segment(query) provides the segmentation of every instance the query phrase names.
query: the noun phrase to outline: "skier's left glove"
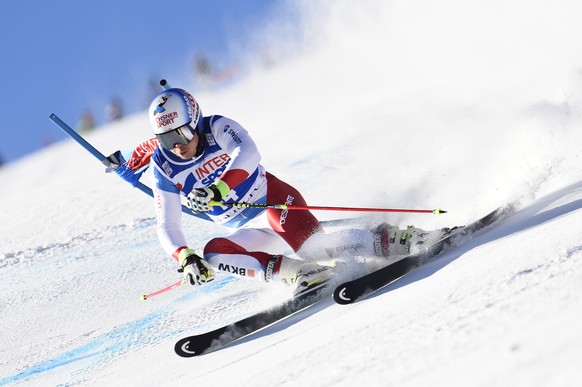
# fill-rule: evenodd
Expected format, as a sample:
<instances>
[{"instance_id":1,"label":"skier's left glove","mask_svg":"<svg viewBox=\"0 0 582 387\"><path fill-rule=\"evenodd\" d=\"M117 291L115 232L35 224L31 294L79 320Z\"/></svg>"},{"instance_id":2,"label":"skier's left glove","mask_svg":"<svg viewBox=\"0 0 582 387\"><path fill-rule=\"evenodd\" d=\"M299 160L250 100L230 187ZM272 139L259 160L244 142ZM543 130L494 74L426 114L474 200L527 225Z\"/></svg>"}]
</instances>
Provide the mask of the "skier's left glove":
<instances>
[{"instance_id":1,"label":"skier's left glove","mask_svg":"<svg viewBox=\"0 0 582 387\"><path fill-rule=\"evenodd\" d=\"M216 276L214 269L208 265L208 263L202 258L196 254L194 250L187 248L185 248L180 251L178 259L181 267L178 271L184 274L184 278L188 280L193 285L201 285L213 281Z\"/></svg>"},{"instance_id":2,"label":"skier's left glove","mask_svg":"<svg viewBox=\"0 0 582 387\"><path fill-rule=\"evenodd\" d=\"M102 161L105 166L107 167L106 172L110 172L116 169L120 166L125 163L125 160L120 150L117 150L117 151L113 153L107 157Z\"/></svg>"},{"instance_id":3,"label":"skier's left glove","mask_svg":"<svg viewBox=\"0 0 582 387\"><path fill-rule=\"evenodd\" d=\"M134 171L127 167L126 161L121 152L118 150L103 160L103 164L107 167L106 170L107 173L113 172L118 175L125 180L135 187L139 184L139 180L144 170L140 171Z\"/></svg>"},{"instance_id":4,"label":"skier's left glove","mask_svg":"<svg viewBox=\"0 0 582 387\"><path fill-rule=\"evenodd\" d=\"M207 187L194 189L188 196L186 206L196 213L212 211L212 207L209 202L220 202L222 198L228 196L230 189L226 183L221 180L217 180L211 185Z\"/></svg>"}]
</instances>

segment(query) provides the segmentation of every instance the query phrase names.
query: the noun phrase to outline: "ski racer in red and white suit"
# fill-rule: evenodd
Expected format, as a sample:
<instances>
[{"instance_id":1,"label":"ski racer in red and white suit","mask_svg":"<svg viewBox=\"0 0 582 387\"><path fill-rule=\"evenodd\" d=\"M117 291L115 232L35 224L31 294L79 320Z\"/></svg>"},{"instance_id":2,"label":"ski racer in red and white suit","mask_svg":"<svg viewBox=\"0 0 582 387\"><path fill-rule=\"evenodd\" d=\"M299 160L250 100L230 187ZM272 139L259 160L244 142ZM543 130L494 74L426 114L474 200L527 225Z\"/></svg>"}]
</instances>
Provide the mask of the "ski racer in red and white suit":
<instances>
[{"instance_id":1,"label":"ski racer in red and white suit","mask_svg":"<svg viewBox=\"0 0 582 387\"><path fill-rule=\"evenodd\" d=\"M245 129L232 119L217 115L203 117L198 104L190 94L181 89L169 89L156 96L149 109L150 124L157 137L141 145L147 150L155 149L150 162L159 239L165 251L179 262L194 284L214 280L215 270L227 271L235 275L308 287L315 283L327 281L333 270L326 266L319 265L314 261L326 261L344 254L387 256L387 229L374 232L356 229L341 231L332 235L326 234L315 217L309 211L220 206L212 206L210 202L283 203L290 205L306 205L305 200L297 190L268 172L260 163L260 155L256 145ZM182 201L184 197L192 210L200 217L231 228L233 233L212 239L204 245L203 257L199 257L189 245L182 228ZM298 258L291 258L284 254L295 252Z\"/></svg>"}]
</instances>

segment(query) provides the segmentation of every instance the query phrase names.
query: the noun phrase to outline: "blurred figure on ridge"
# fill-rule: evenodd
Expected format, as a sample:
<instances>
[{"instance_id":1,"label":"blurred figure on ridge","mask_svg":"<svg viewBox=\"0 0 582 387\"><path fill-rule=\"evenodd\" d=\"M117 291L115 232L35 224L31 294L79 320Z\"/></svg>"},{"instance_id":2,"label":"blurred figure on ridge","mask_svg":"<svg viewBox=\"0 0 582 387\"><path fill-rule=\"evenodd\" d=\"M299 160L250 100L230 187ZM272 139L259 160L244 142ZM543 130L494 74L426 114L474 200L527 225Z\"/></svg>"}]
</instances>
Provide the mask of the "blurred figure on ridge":
<instances>
[{"instance_id":1,"label":"blurred figure on ridge","mask_svg":"<svg viewBox=\"0 0 582 387\"><path fill-rule=\"evenodd\" d=\"M123 113L123 109L121 101L117 98L113 98L107 106L105 110L105 113L108 120L108 122L114 122L121 119L124 115Z\"/></svg>"},{"instance_id":2,"label":"blurred figure on ridge","mask_svg":"<svg viewBox=\"0 0 582 387\"><path fill-rule=\"evenodd\" d=\"M87 133L91 132L94 128L95 127L95 123L93 115L91 111L87 109L83 112L77 125L77 132L82 133Z\"/></svg>"},{"instance_id":3,"label":"blurred figure on ridge","mask_svg":"<svg viewBox=\"0 0 582 387\"><path fill-rule=\"evenodd\" d=\"M212 64L207 57L199 53L194 59L194 81L199 91L203 92L212 90L216 87L224 85L235 78L239 71L239 65L235 63L225 67L220 68Z\"/></svg>"},{"instance_id":4,"label":"blurred figure on ridge","mask_svg":"<svg viewBox=\"0 0 582 387\"><path fill-rule=\"evenodd\" d=\"M212 69L209 61L207 57L203 55L199 54L194 59L194 73L195 81L199 91L207 91L211 88L212 78Z\"/></svg>"}]
</instances>

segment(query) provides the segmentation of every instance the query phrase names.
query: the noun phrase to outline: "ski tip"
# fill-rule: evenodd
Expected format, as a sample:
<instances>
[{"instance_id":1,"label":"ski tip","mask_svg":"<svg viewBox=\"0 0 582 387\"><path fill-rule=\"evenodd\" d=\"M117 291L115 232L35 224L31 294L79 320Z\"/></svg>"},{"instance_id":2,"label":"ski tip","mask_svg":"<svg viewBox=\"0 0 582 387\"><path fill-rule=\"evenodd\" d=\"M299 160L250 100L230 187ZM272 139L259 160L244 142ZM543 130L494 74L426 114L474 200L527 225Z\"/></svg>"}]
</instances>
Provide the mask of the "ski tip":
<instances>
[{"instance_id":1,"label":"ski tip","mask_svg":"<svg viewBox=\"0 0 582 387\"><path fill-rule=\"evenodd\" d=\"M194 347L194 343L190 337L188 337L178 341L175 345L174 349L176 354L182 357L188 358L200 355L203 352L191 347Z\"/></svg>"}]
</instances>

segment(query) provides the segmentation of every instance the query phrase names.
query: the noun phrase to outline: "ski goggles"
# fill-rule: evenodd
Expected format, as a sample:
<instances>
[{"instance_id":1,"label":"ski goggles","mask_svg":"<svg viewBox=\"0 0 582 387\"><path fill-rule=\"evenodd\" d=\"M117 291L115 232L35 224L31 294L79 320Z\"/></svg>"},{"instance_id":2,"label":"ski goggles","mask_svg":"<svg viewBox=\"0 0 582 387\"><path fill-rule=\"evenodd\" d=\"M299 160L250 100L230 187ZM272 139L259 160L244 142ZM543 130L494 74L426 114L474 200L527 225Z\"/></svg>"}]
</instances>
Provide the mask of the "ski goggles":
<instances>
[{"instance_id":1,"label":"ski goggles","mask_svg":"<svg viewBox=\"0 0 582 387\"><path fill-rule=\"evenodd\" d=\"M156 137L161 145L166 149L172 151L176 144L181 144L185 145L189 143L194 137L195 131L190 125L183 125L183 126L168 132L161 134L157 134Z\"/></svg>"}]
</instances>

